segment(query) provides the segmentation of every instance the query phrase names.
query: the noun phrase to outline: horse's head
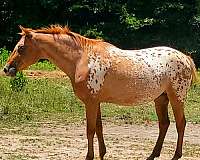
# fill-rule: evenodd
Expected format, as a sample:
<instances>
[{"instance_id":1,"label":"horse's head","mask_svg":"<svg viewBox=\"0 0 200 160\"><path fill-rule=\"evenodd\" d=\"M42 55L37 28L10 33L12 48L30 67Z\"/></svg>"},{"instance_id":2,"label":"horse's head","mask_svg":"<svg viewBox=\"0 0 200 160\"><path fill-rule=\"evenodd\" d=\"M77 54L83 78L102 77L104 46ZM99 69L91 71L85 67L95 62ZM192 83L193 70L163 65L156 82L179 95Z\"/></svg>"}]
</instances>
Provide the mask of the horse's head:
<instances>
[{"instance_id":1,"label":"horse's head","mask_svg":"<svg viewBox=\"0 0 200 160\"><path fill-rule=\"evenodd\" d=\"M34 41L34 33L30 30L32 29L24 28L21 25L20 27L21 31L23 31L19 34L23 36L21 38L19 41L16 45L9 58L8 59L6 64L4 68L4 72L9 76L15 76L18 70L19 71L20 71L26 68L37 61L38 61L39 57L39 52L35 42Z\"/></svg>"}]
</instances>

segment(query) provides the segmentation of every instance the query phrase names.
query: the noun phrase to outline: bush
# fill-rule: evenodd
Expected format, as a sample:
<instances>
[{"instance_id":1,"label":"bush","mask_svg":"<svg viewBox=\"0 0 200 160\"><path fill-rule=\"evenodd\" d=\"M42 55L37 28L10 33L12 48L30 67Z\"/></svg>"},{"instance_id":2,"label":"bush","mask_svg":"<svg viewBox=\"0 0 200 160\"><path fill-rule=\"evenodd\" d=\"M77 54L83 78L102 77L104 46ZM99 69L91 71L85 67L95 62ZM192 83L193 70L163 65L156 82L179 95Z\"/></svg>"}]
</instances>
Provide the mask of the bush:
<instances>
[{"instance_id":1,"label":"bush","mask_svg":"<svg viewBox=\"0 0 200 160\"><path fill-rule=\"evenodd\" d=\"M17 73L15 78L11 78L10 82L10 86L11 90L17 92L22 91L27 83L27 79L23 74L22 72L19 72Z\"/></svg>"}]
</instances>

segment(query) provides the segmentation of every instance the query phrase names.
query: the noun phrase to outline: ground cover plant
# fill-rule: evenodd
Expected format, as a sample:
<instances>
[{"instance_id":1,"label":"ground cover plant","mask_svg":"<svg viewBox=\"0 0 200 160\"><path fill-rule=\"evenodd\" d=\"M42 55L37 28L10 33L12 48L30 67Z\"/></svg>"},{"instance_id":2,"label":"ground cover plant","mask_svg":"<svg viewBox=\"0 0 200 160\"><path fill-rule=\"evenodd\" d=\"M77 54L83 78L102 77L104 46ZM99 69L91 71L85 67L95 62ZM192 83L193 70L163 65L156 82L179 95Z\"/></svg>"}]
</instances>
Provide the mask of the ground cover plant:
<instances>
[{"instance_id":1,"label":"ground cover plant","mask_svg":"<svg viewBox=\"0 0 200 160\"><path fill-rule=\"evenodd\" d=\"M46 78L42 79L38 79L26 78L25 82L19 76L17 80L13 81L6 77L0 77L0 112L1 124L5 124L9 123L11 124L29 122L48 120L63 121L70 123L80 122L84 120L85 117L83 104L76 98L74 94L69 80L65 78L61 79L50 79ZM135 106L127 107L119 106L112 104L103 104L102 110L103 118L114 123L129 123L127 124L149 122L157 120L156 114L152 103L148 103L139 106ZM199 108L200 100L200 84L195 84L191 89L188 95L186 106L185 108L187 121L190 121L194 123L200 123L200 106ZM19 90L15 88L22 85L23 89ZM16 83L13 87L11 84L11 82ZM174 116L171 116L172 121ZM27 85L23 85L23 82Z\"/></svg>"}]
</instances>

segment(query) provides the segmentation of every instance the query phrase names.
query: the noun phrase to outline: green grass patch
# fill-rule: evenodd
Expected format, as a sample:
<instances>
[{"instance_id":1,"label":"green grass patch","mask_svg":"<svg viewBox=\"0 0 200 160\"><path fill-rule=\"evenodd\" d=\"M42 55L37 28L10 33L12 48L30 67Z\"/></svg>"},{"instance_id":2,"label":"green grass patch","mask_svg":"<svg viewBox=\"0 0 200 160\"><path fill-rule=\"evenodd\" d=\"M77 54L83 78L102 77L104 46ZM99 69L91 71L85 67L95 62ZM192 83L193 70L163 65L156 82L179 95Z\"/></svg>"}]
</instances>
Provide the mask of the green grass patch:
<instances>
[{"instance_id":1,"label":"green grass patch","mask_svg":"<svg viewBox=\"0 0 200 160\"><path fill-rule=\"evenodd\" d=\"M187 121L190 121L196 123L200 123L200 84L195 84L197 85L193 85L188 94L186 104L185 106L185 110Z\"/></svg>"},{"instance_id":2,"label":"green grass patch","mask_svg":"<svg viewBox=\"0 0 200 160\"><path fill-rule=\"evenodd\" d=\"M85 119L85 115L84 106L75 96L73 92L72 87L69 80L63 79L27 79L23 90L19 91L14 91L10 86L10 78L6 77L0 77L0 124L6 126L19 124L26 123L48 121L55 121L65 123L81 123ZM120 106L113 104L102 104L102 116L104 120L113 122L114 123L126 123L130 124L151 122L152 121L156 121L157 119L153 103L142 104L144 105L134 106ZM192 86L187 98L185 110L187 121L195 123L200 123L200 84L195 84L197 85ZM173 121L173 114L170 108L170 117Z\"/></svg>"},{"instance_id":3,"label":"green grass patch","mask_svg":"<svg viewBox=\"0 0 200 160\"><path fill-rule=\"evenodd\" d=\"M154 107L153 108L153 103L147 103L142 105L132 106L120 106L113 104L107 104L107 103L102 105L102 117L108 121L110 121L113 123L120 123L131 124L146 123L157 120L157 118Z\"/></svg>"},{"instance_id":4,"label":"green grass patch","mask_svg":"<svg viewBox=\"0 0 200 160\"><path fill-rule=\"evenodd\" d=\"M10 52L7 50L5 49L7 48L0 48L0 68L2 68L5 64L9 56Z\"/></svg>"},{"instance_id":5,"label":"green grass patch","mask_svg":"<svg viewBox=\"0 0 200 160\"><path fill-rule=\"evenodd\" d=\"M29 70L40 70L51 71L59 69L53 64L47 60L43 60L45 61L40 61L34 64L29 67Z\"/></svg>"},{"instance_id":6,"label":"green grass patch","mask_svg":"<svg viewBox=\"0 0 200 160\"><path fill-rule=\"evenodd\" d=\"M18 92L12 90L10 86L9 87L10 82L10 78L4 77L0 77L0 123L8 125L9 124L17 124L34 121L41 121L50 120L70 122L77 122L83 119L83 113L84 113L82 105L75 97L72 91L71 84L67 81L56 79L40 79L36 80L30 79L27 80L27 84L24 89Z\"/></svg>"}]
</instances>

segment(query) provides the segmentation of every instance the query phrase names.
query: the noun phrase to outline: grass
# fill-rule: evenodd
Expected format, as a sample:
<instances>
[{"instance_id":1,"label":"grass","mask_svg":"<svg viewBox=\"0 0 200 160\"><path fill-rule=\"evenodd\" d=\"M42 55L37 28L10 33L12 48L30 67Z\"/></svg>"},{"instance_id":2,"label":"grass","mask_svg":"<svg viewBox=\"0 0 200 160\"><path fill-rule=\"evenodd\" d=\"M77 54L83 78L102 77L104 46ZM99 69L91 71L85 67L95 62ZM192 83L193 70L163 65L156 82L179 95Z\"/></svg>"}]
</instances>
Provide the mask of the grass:
<instances>
[{"instance_id":1,"label":"grass","mask_svg":"<svg viewBox=\"0 0 200 160\"><path fill-rule=\"evenodd\" d=\"M2 126L7 125L5 126L11 125L10 126L24 123L29 122L52 121L56 121L64 123L81 123L85 118L85 114L84 105L76 98L74 94L69 80L63 79L27 79L27 83L22 91L13 91L10 86L10 78L6 77L0 77L0 125ZM102 104L102 115L103 119L107 121L111 121L115 123L126 123L130 124L134 123L146 123L158 120L152 103L148 103L139 106L129 107L118 106L113 104ZM194 123L200 123L200 84L196 84L196 85L192 87L188 95L185 109L187 120ZM173 115L170 109L170 116L173 121Z\"/></svg>"},{"instance_id":2,"label":"grass","mask_svg":"<svg viewBox=\"0 0 200 160\"><path fill-rule=\"evenodd\" d=\"M9 86L9 78L5 77L0 77L0 119L1 119L0 123L10 124L14 123L16 124L33 121L45 121L43 120L48 119L59 121L59 119L69 122L76 122L82 119L83 109L82 104L78 101L76 99L73 93L72 94L72 89L70 83L63 80L55 79L51 80L47 79L40 79L36 80L30 79L27 80L27 84L22 91L18 92L14 92Z\"/></svg>"},{"instance_id":3,"label":"grass","mask_svg":"<svg viewBox=\"0 0 200 160\"><path fill-rule=\"evenodd\" d=\"M49 71L58 70L58 69L55 65L50 62L46 60L42 61L38 61L40 62L34 64L29 67L30 70L42 70Z\"/></svg>"},{"instance_id":4,"label":"grass","mask_svg":"<svg viewBox=\"0 0 200 160\"><path fill-rule=\"evenodd\" d=\"M9 56L10 52L7 50L5 49L7 48L0 48L0 68L2 68L5 64Z\"/></svg>"}]
</instances>

